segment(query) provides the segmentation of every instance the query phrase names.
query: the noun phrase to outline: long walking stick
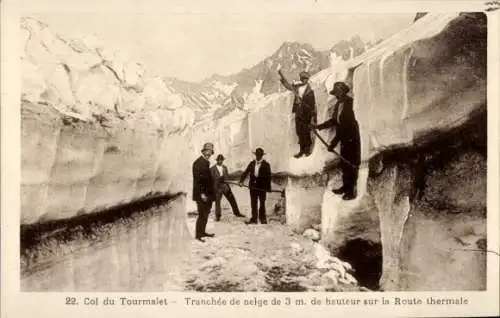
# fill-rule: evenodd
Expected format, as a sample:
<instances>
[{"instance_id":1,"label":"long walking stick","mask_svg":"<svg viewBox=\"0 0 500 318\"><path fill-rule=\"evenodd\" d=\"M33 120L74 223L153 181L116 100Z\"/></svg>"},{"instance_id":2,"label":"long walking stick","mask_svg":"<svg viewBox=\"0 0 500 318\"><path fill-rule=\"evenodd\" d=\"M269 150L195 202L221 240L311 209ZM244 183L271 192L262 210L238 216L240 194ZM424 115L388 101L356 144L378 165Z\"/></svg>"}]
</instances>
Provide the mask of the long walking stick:
<instances>
[{"instance_id":1,"label":"long walking stick","mask_svg":"<svg viewBox=\"0 0 500 318\"><path fill-rule=\"evenodd\" d=\"M236 183L234 182L224 181L224 183L229 184L240 186L242 186L246 187L250 189L262 191L266 191L266 190L259 188L253 187L243 184ZM284 196L285 198L285 189L281 189L283 190L270 190L269 192L281 193L283 198Z\"/></svg>"},{"instance_id":2,"label":"long walking stick","mask_svg":"<svg viewBox=\"0 0 500 318\"><path fill-rule=\"evenodd\" d=\"M309 126L314 133L327 148L329 147L328 143L325 141L313 125L309 124ZM340 159L354 168L358 168L357 167L342 156L336 151L333 149L331 149L331 152L335 153Z\"/></svg>"},{"instance_id":3,"label":"long walking stick","mask_svg":"<svg viewBox=\"0 0 500 318\"><path fill-rule=\"evenodd\" d=\"M296 120L298 120L302 122L307 124L311 129L314 133L327 148L329 147L329 144L324 140L315 127L315 126L299 118L296 118ZM340 159L349 165L354 168L357 168L357 166L356 166L342 156L336 151L333 149L330 150L330 151L337 155Z\"/></svg>"},{"instance_id":4,"label":"long walking stick","mask_svg":"<svg viewBox=\"0 0 500 318\"><path fill-rule=\"evenodd\" d=\"M281 197L279 201L275 204L274 209L275 214L277 214L279 210L284 211L285 217L284 221L282 222L286 223L286 194L285 189L281 189L283 190L270 190L270 192L274 192L281 193ZM242 184L236 183L234 182L224 181L224 183L229 184L246 187L250 189L256 190L265 191L265 190L249 186Z\"/></svg>"}]
</instances>

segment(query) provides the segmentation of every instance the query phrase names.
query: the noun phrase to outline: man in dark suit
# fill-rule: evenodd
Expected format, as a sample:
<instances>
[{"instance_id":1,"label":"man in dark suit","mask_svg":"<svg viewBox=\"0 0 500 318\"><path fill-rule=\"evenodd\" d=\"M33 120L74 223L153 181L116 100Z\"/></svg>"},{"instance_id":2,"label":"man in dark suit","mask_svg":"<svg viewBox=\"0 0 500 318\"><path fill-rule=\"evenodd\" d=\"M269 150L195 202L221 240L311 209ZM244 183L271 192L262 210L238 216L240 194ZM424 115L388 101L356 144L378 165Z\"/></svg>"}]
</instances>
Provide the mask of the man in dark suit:
<instances>
[{"instance_id":1,"label":"man in dark suit","mask_svg":"<svg viewBox=\"0 0 500 318\"><path fill-rule=\"evenodd\" d=\"M211 171L216 195L215 200L215 211L216 221L220 221L221 215L221 202L222 196L225 196L231 206L234 215L238 217L245 217L240 212L235 198L229 186L225 181L228 176L228 171L227 167L223 164L224 158L223 154L219 154L216 159L216 164L211 167Z\"/></svg>"},{"instance_id":2,"label":"man in dark suit","mask_svg":"<svg viewBox=\"0 0 500 318\"><path fill-rule=\"evenodd\" d=\"M215 196L214 186L210 169L209 158L214 154L214 147L212 143L205 143L201 151L202 154L199 158L195 160L192 166L193 180L193 195L192 199L197 203L198 215L196 223L196 239L204 243L204 237L212 237L215 235L213 234L206 233L206 227L209 215Z\"/></svg>"},{"instance_id":3,"label":"man in dark suit","mask_svg":"<svg viewBox=\"0 0 500 318\"><path fill-rule=\"evenodd\" d=\"M360 136L358 122L356 121L353 109L353 99L347 95L349 88L344 82L336 82L330 94L334 95L337 99L331 119L319 125L315 126L319 130L331 127L336 127L336 133L327 150L332 151L340 141L341 146L340 151L340 155L350 163L342 161L341 163L343 186L332 191L336 194L343 194L343 200L353 200L356 196L356 186L358 174L358 170L360 163L361 149Z\"/></svg>"},{"instance_id":4,"label":"man in dark suit","mask_svg":"<svg viewBox=\"0 0 500 318\"><path fill-rule=\"evenodd\" d=\"M262 148L257 148L255 152L256 160L251 161L241 176L240 181L241 187L247 176L250 175L249 182L251 204L252 216L250 220L245 223L247 224L256 224L258 218L262 224L267 224L265 203L266 199L266 193L271 190L271 171L270 164L263 159L264 151ZM258 203L261 204L257 210Z\"/></svg>"},{"instance_id":5,"label":"man in dark suit","mask_svg":"<svg viewBox=\"0 0 500 318\"><path fill-rule=\"evenodd\" d=\"M312 144L311 129L310 125L315 125L317 122L317 112L314 92L310 86L309 82L310 74L307 72L301 72L299 75L300 81L291 83L287 81L280 69L279 72L283 86L294 93L294 99L292 111L295 115L295 126L300 148L299 153L294 155L295 158L299 158L304 155L309 156L312 151Z\"/></svg>"}]
</instances>

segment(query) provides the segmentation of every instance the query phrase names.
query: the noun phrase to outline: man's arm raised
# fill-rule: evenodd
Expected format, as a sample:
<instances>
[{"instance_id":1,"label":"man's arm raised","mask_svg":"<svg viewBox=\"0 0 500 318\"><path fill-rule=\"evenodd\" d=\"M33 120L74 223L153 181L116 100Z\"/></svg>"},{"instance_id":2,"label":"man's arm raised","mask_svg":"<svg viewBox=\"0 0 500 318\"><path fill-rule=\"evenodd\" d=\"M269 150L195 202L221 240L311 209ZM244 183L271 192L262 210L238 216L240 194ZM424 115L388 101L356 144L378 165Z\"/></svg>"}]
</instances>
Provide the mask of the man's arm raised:
<instances>
[{"instance_id":1,"label":"man's arm raised","mask_svg":"<svg viewBox=\"0 0 500 318\"><path fill-rule=\"evenodd\" d=\"M278 72L280 76L280 81L285 88L291 91L293 91L295 89L293 85L289 82L288 81L285 77L280 67L278 70Z\"/></svg>"}]
</instances>

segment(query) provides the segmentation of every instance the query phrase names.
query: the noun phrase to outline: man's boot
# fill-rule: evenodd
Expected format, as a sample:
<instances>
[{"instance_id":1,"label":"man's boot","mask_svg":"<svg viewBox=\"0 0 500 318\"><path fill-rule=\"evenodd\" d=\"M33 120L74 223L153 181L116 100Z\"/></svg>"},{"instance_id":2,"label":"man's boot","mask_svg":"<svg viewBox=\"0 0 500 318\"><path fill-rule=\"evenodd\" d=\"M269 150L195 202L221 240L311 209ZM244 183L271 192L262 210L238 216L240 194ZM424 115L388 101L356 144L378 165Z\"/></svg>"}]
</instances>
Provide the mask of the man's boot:
<instances>
[{"instance_id":1,"label":"man's boot","mask_svg":"<svg viewBox=\"0 0 500 318\"><path fill-rule=\"evenodd\" d=\"M346 201L355 199L357 195L356 196L356 192L355 188L349 187L348 188L345 192L345 193L342 198L343 200L347 200Z\"/></svg>"},{"instance_id":2,"label":"man's boot","mask_svg":"<svg viewBox=\"0 0 500 318\"><path fill-rule=\"evenodd\" d=\"M349 200L353 200L357 197L352 193L347 193L343 195L342 199L347 201Z\"/></svg>"},{"instance_id":3,"label":"man's boot","mask_svg":"<svg viewBox=\"0 0 500 318\"><path fill-rule=\"evenodd\" d=\"M333 193L337 195L343 194L345 191L343 185L342 187L335 189L332 190Z\"/></svg>"},{"instance_id":4,"label":"man's boot","mask_svg":"<svg viewBox=\"0 0 500 318\"><path fill-rule=\"evenodd\" d=\"M305 146L305 150L304 153L306 157L309 157L312 153L312 149L311 151L312 147L311 146L307 146L306 148Z\"/></svg>"},{"instance_id":5,"label":"man's boot","mask_svg":"<svg viewBox=\"0 0 500 318\"><path fill-rule=\"evenodd\" d=\"M304 154L304 148L301 144L300 146L300 149L298 153L294 155L295 158L299 158L303 156Z\"/></svg>"}]
</instances>

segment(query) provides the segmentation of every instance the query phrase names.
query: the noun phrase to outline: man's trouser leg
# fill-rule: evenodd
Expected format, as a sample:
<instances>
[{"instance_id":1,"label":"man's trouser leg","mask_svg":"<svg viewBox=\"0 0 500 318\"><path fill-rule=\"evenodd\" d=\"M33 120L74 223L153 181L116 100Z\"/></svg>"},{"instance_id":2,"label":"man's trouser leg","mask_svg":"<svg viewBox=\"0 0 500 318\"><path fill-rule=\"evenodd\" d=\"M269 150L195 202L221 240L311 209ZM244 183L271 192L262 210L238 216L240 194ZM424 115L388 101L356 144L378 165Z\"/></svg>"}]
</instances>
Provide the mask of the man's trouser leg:
<instances>
[{"instance_id":1,"label":"man's trouser leg","mask_svg":"<svg viewBox=\"0 0 500 318\"><path fill-rule=\"evenodd\" d=\"M296 134L298 138L299 147L299 153L302 154L303 154L305 150L304 147L302 133L303 128L302 130L303 125L300 118L299 117L295 117L295 124Z\"/></svg>"},{"instance_id":2,"label":"man's trouser leg","mask_svg":"<svg viewBox=\"0 0 500 318\"><path fill-rule=\"evenodd\" d=\"M303 153L309 154L311 149L312 141L310 133L311 133L310 129L308 125L308 122L304 122L303 119L295 119L299 122L296 125L296 132L299 140L300 150Z\"/></svg>"},{"instance_id":3,"label":"man's trouser leg","mask_svg":"<svg viewBox=\"0 0 500 318\"><path fill-rule=\"evenodd\" d=\"M352 167L352 183L353 195L356 196L357 194L357 183L359 167L357 165L356 167Z\"/></svg>"},{"instance_id":4,"label":"man's trouser leg","mask_svg":"<svg viewBox=\"0 0 500 318\"><path fill-rule=\"evenodd\" d=\"M266 200L266 192L262 191L259 191L258 198L259 196L259 219L261 223L267 223L266 212L265 202Z\"/></svg>"},{"instance_id":5,"label":"man's trouser leg","mask_svg":"<svg viewBox=\"0 0 500 318\"><path fill-rule=\"evenodd\" d=\"M342 170L343 170L343 181L345 189L345 194L350 195L355 195L355 190L357 179L358 170L357 167L353 167L349 165L344 163Z\"/></svg>"},{"instance_id":6,"label":"man's trouser leg","mask_svg":"<svg viewBox=\"0 0 500 318\"><path fill-rule=\"evenodd\" d=\"M349 195L356 196L356 189L358 174L358 170L360 162L360 155L361 151L359 139L359 136L353 136L353 138L341 146L341 154L345 159L351 163L342 162L343 168L343 180L345 187L346 185L345 193Z\"/></svg>"},{"instance_id":7,"label":"man's trouser leg","mask_svg":"<svg viewBox=\"0 0 500 318\"><path fill-rule=\"evenodd\" d=\"M224 195L230 204L233 212L233 214L237 215L240 214L239 208L237 204L236 200L230 188L224 192Z\"/></svg>"},{"instance_id":8,"label":"man's trouser leg","mask_svg":"<svg viewBox=\"0 0 500 318\"><path fill-rule=\"evenodd\" d=\"M208 220L208 218L212 204L212 202L211 201L205 202L201 201L197 201L198 213L198 217L196 223L196 237L198 238L203 236L206 232L206 227Z\"/></svg>"},{"instance_id":9,"label":"man's trouser leg","mask_svg":"<svg viewBox=\"0 0 500 318\"><path fill-rule=\"evenodd\" d=\"M349 186L350 186L349 182L350 176L349 166L344 162L341 162L340 164L342 172L342 188L344 191L344 193L347 193L349 190Z\"/></svg>"},{"instance_id":10,"label":"man's trouser leg","mask_svg":"<svg viewBox=\"0 0 500 318\"><path fill-rule=\"evenodd\" d=\"M309 155L310 154L312 149L311 150L312 145L311 130L307 125L308 124L304 124L302 142L304 146L304 152Z\"/></svg>"},{"instance_id":11,"label":"man's trouser leg","mask_svg":"<svg viewBox=\"0 0 500 318\"><path fill-rule=\"evenodd\" d=\"M221 206L222 192L217 191L219 192L216 193L215 206L215 216L217 221L220 220L221 216Z\"/></svg>"},{"instance_id":12,"label":"man's trouser leg","mask_svg":"<svg viewBox=\"0 0 500 318\"><path fill-rule=\"evenodd\" d=\"M250 190L251 206L251 211L252 215L251 220L253 222L257 222L258 216L257 208L258 200L258 191L254 190Z\"/></svg>"}]
</instances>

